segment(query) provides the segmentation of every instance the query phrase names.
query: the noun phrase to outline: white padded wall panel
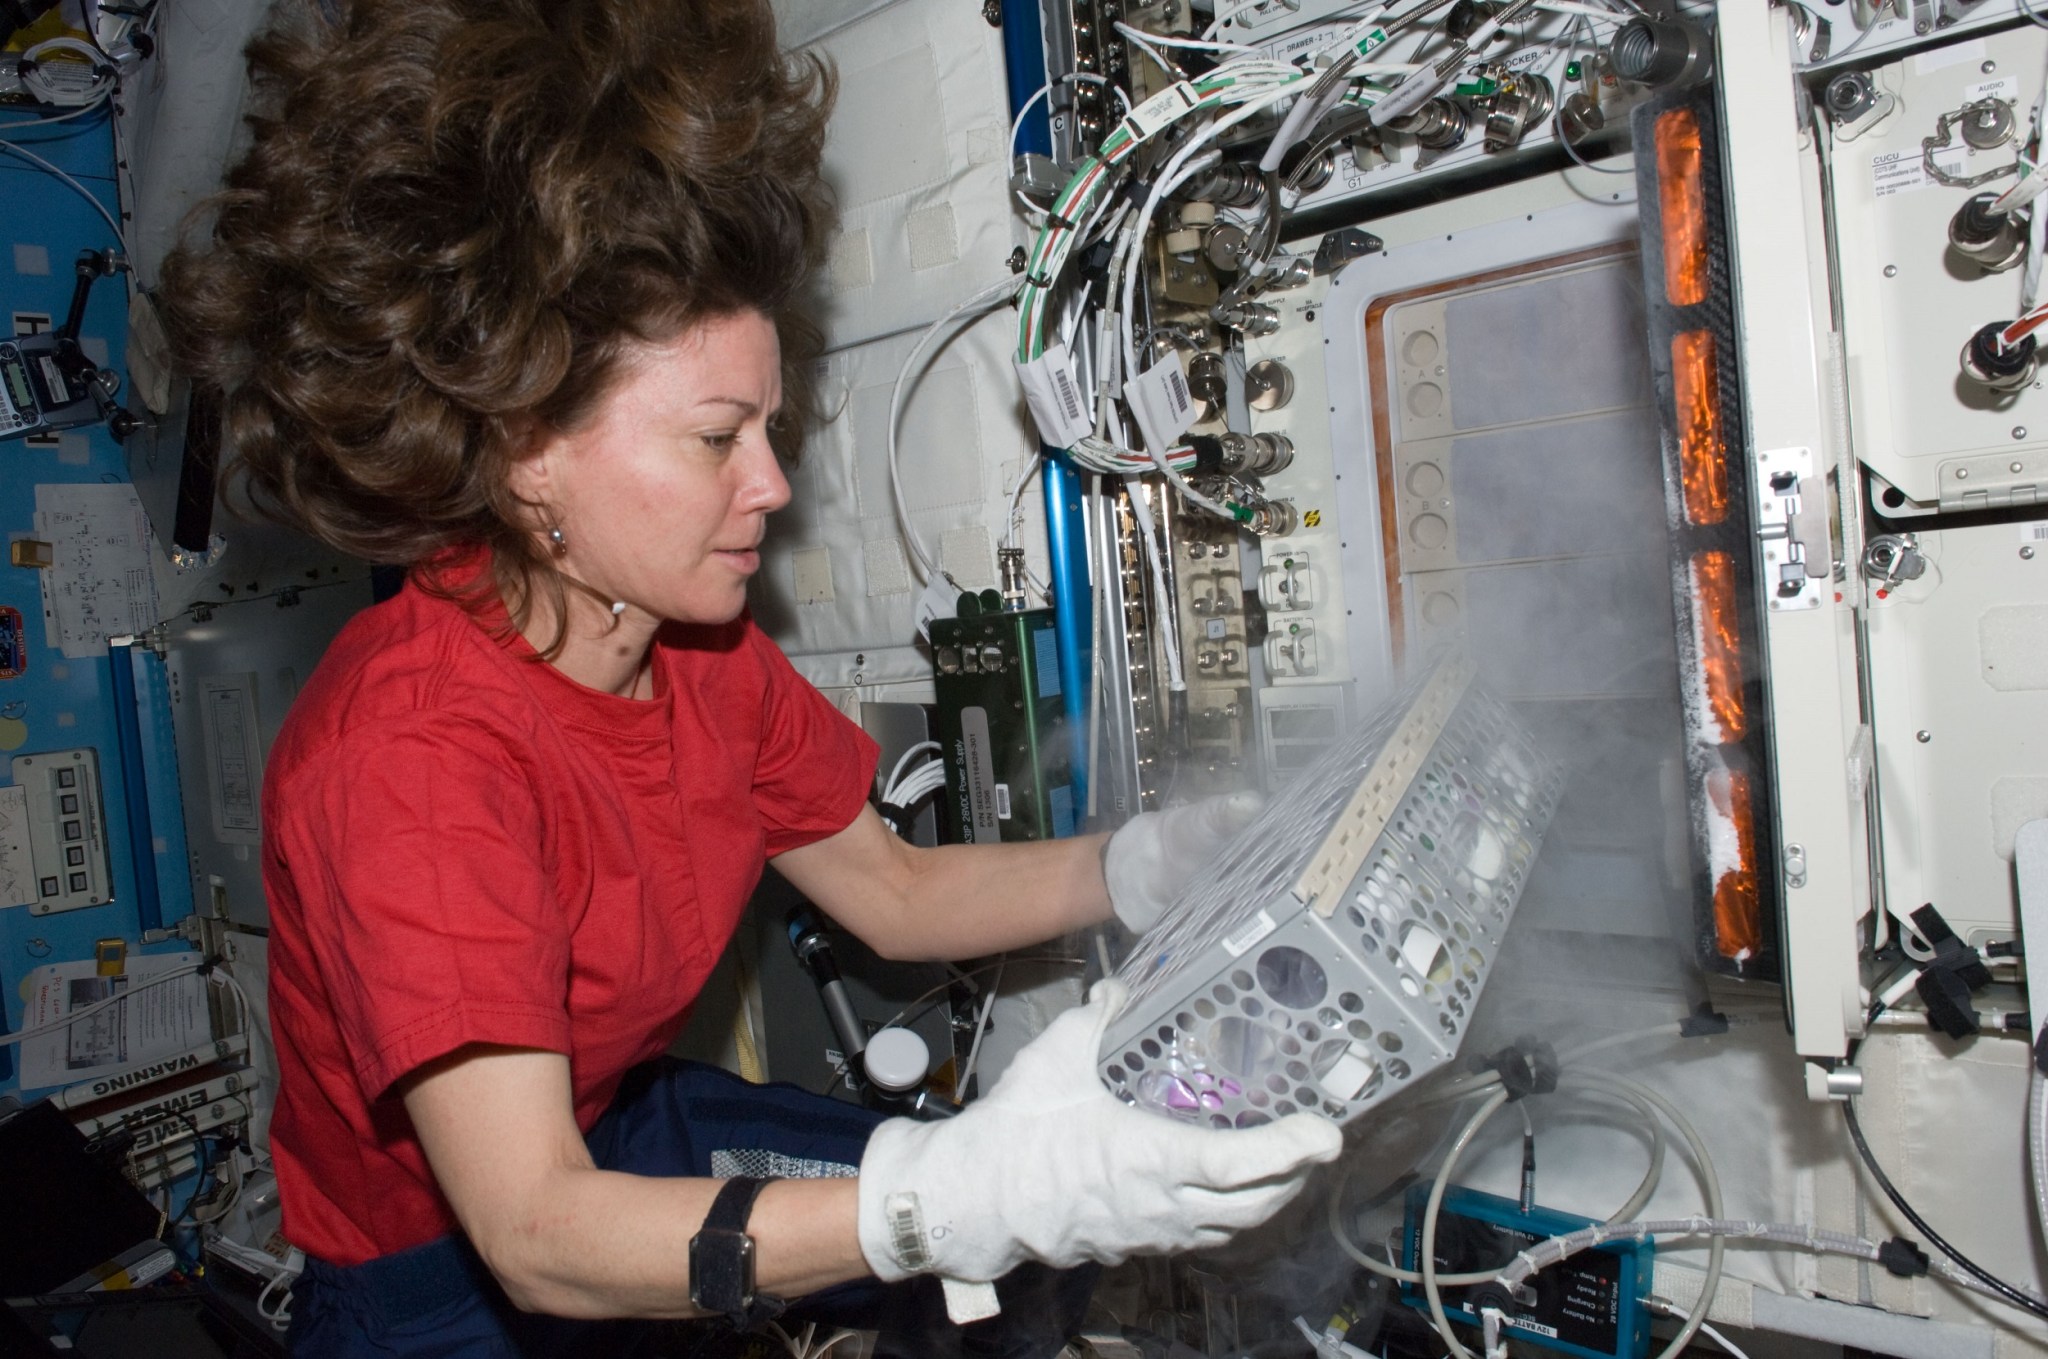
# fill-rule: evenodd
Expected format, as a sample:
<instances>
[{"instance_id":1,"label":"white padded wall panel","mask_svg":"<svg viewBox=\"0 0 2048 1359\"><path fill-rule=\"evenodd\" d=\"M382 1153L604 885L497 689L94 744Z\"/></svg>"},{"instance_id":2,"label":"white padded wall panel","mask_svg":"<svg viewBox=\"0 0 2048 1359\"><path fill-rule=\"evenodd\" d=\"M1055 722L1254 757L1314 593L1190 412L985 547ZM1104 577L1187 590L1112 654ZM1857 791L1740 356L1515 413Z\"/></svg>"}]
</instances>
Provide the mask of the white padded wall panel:
<instances>
[{"instance_id":1,"label":"white padded wall panel","mask_svg":"<svg viewBox=\"0 0 2048 1359\"><path fill-rule=\"evenodd\" d=\"M838 199L839 227L818 291L818 312L833 350L930 323L991 277L1021 237L1013 223L1007 187L1008 106L1000 33L981 17L979 6L959 0L899 0L848 19L844 8L828 18L829 5L784 0L785 41L798 42L806 32L820 33L808 48L831 61L839 75L839 94L826 149L826 172Z\"/></svg>"},{"instance_id":2,"label":"white padded wall panel","mask_svg":"<svg viewBox=\"0 0 2048 1359\"><path fill-rule=\"evenodd\" d=\"M776 14L778 38L784 47L802 47L816 42L833 32L901 2L901 0L773 0L771 7Z\"/></svg>"},{"instance_id":3,"label":"white padded wall panel","mask_svg":"<svg viewBox=\"0 0 2048 1359\"><path fill-rule=\"evenodd\" d=\"M929 683L929 661L915 646L915 612L922 586L896 514L886 456L886 418L897 371L925 327L1002 275L1010 250L1024 239L1011 213L1007 182L1009 116L1000 33L962 0L776 0L784 41L824 56L838 72L839 92L826 148L826 172L837 197L839 222L814 294L814 313L825 327L824 406L835 418L815 436L792 480L794 502L774 518L753 594L756 617L806 675L821 686ZM948 345L926 368L907 405L900 444L905 503L928 554L964 587L995 584L995 549L1007 530L1009 493L1035 454L1010 364L1015 316L1006 309L983 319ZM1042 499L1035 489L1023 496L1020 540L1038 577L1045 573Z\"/></svg>"},{"instance_id":4,"label":"white padded wall panel","mask_svg":"<svg viewBox=\"0 0 2048 1359\"><path fill-rule=\"evenodd\" d=\"M915 608L922 588L896 514L887 460L886 423L892 387L918 336L907 333L836 351L820 361L822 405L834 418L811 437L802 461L791 473L792 503L772 518L752 596L754 615L803 673L820 687L929 681L930 663L915 647ZM1007 530L1010 492L1035 455L1010 362L1015 316L1006 307L983 317L940 350L911 391L899 441L906 507L926 551L965 588L995 585L995 549ZM1042 500L1034 484L1021 498L1021 542L1031 570L1043 581L1046 572Z\"/></svg>"}]
</instances>

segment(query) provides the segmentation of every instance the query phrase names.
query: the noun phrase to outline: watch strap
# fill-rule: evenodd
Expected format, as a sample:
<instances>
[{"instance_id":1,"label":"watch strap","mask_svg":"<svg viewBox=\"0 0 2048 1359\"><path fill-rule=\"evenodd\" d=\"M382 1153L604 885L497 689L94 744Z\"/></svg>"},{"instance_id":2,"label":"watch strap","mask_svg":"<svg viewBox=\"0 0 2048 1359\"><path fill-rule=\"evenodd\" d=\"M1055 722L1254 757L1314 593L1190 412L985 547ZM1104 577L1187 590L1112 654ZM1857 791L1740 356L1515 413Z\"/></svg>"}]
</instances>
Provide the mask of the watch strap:
<instances>
[{"instance_id":1,"label":"watch strap","mask_svg":"<svg viewBox=\"0 0 2048 1359\"><path fill-rule=\"evenodd\" d=\"M739 1176L724 1181L700 1229L690 1243L691 1301L703 1310L726 1315L739 1330L779 1315L784 1306L782 1300L753 1291L752 1241L746 1229L756 1196L773 1178Z\"/></svg>"}]
</instances>

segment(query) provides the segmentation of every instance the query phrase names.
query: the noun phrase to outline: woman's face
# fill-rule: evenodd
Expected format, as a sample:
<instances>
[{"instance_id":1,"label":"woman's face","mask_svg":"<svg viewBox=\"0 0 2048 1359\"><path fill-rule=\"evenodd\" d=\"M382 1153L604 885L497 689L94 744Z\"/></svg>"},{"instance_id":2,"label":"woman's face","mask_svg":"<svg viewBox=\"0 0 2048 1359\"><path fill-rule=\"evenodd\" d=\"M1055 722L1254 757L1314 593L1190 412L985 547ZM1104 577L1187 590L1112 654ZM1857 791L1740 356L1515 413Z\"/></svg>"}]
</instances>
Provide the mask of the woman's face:
<instances>
[{"instance_id":1,"label":"woman's face","mask_svg":"<svg viewBox=\"0 0 2048 1359\"><path fill-rule=\"evenodd\" d=\"M767 426L781 402L779 343L773 323L755 311L708 320L671 341L630 350L618 383L583 428L552 438L515 468L513 490L546 507L568 548L558 562L570 575L652 620L727 623L741 613L769 514L789 502L790 492L768 438Z\"/></svg>"}]
</instances>

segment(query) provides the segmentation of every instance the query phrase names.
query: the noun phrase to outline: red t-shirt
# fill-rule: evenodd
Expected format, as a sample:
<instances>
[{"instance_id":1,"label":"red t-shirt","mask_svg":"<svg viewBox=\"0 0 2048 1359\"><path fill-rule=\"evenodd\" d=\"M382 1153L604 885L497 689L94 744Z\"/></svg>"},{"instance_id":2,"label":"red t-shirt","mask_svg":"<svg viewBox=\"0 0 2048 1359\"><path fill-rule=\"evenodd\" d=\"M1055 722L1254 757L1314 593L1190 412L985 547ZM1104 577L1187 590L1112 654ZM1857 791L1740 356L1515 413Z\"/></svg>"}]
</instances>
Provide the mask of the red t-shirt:
<instances>
[{"instance_id":1,"label":"red t-shirt","mask_svg":"<svg viewBox=\"0 0 2048 1359\"><path fill-rule=\"evenodd\" d=\"M665 629L655 647L655 699L638 702L583 688L455 604L410 585L396 598L366 611L343 629L294 705L269 759L263 796L263 871L271 918L269 1007L282 1078L270 1134L288 1238L313 1257L348 1266L429 1241L456 1226L392 1084L421 1065L472 1042L545 1049L570 1057L577 1124L587 1130L609 1103L624 1072L670 1045L735 927L769 857L828 836L852 823L873 780L875 745L801 677L753 624Z\"/></svg>"}]
</instances>

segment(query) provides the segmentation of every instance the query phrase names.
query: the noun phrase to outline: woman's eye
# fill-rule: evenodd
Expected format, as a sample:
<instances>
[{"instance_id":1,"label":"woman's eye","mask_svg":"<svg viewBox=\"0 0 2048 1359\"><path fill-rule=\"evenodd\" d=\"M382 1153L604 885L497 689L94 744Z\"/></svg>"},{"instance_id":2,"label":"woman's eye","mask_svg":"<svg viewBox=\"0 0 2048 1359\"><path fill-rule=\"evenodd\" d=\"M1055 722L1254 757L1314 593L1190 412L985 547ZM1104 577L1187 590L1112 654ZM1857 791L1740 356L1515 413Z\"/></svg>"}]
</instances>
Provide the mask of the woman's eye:
<instances>
[{"instance_id":1,"label":"woman's eye","mask_svg":"<svg viewBox=\"0 0 2048 1359\"><path fill-rule=\"evenodd\" d=\"M707 447L717 452L728 452L737 444L739 436L736 431L702 435L702 440Z\"/></svg>"}]
</instances>

